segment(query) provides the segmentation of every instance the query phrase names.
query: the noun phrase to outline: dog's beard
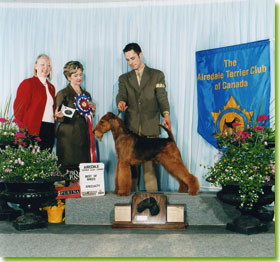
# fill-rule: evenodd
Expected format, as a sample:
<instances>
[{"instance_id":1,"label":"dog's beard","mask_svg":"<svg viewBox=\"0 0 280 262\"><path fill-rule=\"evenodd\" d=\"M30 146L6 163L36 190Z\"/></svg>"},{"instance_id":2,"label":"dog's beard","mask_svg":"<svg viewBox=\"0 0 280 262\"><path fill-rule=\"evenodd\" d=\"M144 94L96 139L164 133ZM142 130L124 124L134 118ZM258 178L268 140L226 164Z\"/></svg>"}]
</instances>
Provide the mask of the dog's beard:
<instances>
[{"instance_id":1,"label":"dog's beard","mask_svg":"<svg viewBox=\"0 0 280 262\"><path fill-rule=\"evenodd\" d=\"M101 142L103 137L103 134L97 131L95 131L94 134L97 139Z\"/></svg>"}]
</instances>

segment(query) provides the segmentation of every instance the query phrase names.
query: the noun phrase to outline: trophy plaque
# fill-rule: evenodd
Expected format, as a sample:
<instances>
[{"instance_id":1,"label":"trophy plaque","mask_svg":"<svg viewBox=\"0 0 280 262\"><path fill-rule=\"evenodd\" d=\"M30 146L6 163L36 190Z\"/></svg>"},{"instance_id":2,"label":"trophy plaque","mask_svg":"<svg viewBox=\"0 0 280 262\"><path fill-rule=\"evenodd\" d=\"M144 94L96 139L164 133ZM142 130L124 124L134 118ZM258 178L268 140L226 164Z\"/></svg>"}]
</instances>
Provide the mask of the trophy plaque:
<instances>
[{"instance_id":1,"label":"trophy plaque","mask_svg":"<svg viewBox=\"0 0 280 262\"><path fill-rule=\"evenodd\" d=\"M185 229L184 218L184 205L167 205L167 200L166 196L162 193L135 193L132 197L132 201L131 205L121 204L116 204L114 208L114 222L112 226L114 228L142 228L165 229Z\"/></svg>"}]
</instances>

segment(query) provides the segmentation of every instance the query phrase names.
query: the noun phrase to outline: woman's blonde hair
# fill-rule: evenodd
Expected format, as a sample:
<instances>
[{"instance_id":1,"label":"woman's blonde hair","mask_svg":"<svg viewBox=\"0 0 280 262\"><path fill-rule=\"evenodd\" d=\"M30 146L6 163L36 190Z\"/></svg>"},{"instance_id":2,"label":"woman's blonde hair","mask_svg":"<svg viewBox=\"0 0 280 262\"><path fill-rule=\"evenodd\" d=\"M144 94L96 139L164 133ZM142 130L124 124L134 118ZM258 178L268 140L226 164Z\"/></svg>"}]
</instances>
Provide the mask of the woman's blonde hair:
<instances>
[{"instance_id":1,"label":"woman's blonde hair","mask_svg":"<svg viewBox=\"0 0 280 262\"><path fill-rule=\"evenodd\" d=\"M69 77L74 73L76 73L78 69L81 69L82 73L84 69L82 64L78 61L70 61L66 63L64 67L64 72L63 70L64 75L68 81L68 77Z\"/></svg>"},{"instance_id":2,"label":"woman's blonde hair","mask_svg":"<svg viewBox=\"0 0 280 262\"><path fill-rule=\"evenodd\" d=\"M42 54L38 55L38 56L35 61L33 71L34 76L37 76L37 70L35 69L35 65L36 65L39 59L43 57L48 59L50 63L50 72L48 76L46 77L49 78L51 81L52 77L52 64L51 60L49 56L45 54Z\"/></svg>"}]
</instances>

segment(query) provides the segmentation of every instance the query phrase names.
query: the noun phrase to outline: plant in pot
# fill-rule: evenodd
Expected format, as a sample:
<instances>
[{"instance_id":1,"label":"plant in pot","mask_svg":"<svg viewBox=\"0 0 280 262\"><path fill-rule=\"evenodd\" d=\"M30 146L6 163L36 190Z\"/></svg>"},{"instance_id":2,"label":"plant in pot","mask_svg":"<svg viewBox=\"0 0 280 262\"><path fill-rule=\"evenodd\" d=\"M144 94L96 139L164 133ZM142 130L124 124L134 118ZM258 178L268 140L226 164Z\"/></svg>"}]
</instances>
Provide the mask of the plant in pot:
<instances>
[{"instance_id":1,"label":"plant in pot","mask_svg":"<svg viewBox=\"0 0 280 262\"><path fill-rule=\"evenodd\" d=\"M272 203L275 199L275 195L271 188L274 184L275 178L275 130L265 125L268 120L268 116L262 115L257 118L256 123L253 123L242 131L238 122L234 123L233 129L228 132L216 134L220 157L213 165L207 167L208 171L205 176L206 180L217 186L220 185L224 188L217 194L218 198L227 203L237 205L243 214L245 213L256 217L261 216L259 211L261 206ZM234 230L238 227L237 231L244 231L248 233L248 229L241 229L237 225ZM262 226L255 230L264 231L268 227ZM228 229L232 229L233 225L228 225ZM235 223L241 223L239 220ZM255 233L252 228L252 233ZM247 218L252 220L252 218Z\"/></svg>"},{"instance_id":2,"label":"plant in pot","mask_svg":"<svg viewBox=\"0 0 280 262\"><path fill-rule=\"evenodd\" d=\"M65 200L61 199L57 200L55 199L42 204L42 209L46 211L48 216L48 222L51 223L61 223L63 220L63 215L65 207Z\"/></svg>"},{"instance_id":3,"label":"plant in pot","mask_svg":"<svg viewBox=\"0 0 280 262\"><path fill-rule=\"evenodd\" d=\"M57 161L57 157L49 152L48 150L41 150L36 141L26 146L19 144L17 147L5 146L5 148L0 150L0 182L4 184L5 188L0 193L0 198L10 202L20 204L23 209L29 213L29 211L37 212L42 203L55 198L57 194L54 187L54 182L64 180L60 173L60 167ZM45 223L37 222L37 218L26 214L16 219L17 224L13 224L19 230L46 226ZM32 219L36 220L33 224ZM25 226L26 223L30 226Z\"/></svg>"},{"instance_id":4,"label":"plant in pot","mask_svg":"<svg viewBox=\"0 0 280 262\"><path fill-rule=\"evenodd\" d=\"M33 143L33 141L40 141L40 138L36 137L32 137L28 134L27 130L23 129L23 124L12 117L9 117L9 111L11 98L5 102L4 109L0 108L0 149L5 149L9 145L12 147L16 148L20 145L25 147ZM21 212L17 209L12 209L4 199L0 199L0 220L12 220L19 216ZM0 193L5 190L5 186L3 180L0 180ZM3 156L1 152L2 158Z\"/></svg>"}]
</instances>

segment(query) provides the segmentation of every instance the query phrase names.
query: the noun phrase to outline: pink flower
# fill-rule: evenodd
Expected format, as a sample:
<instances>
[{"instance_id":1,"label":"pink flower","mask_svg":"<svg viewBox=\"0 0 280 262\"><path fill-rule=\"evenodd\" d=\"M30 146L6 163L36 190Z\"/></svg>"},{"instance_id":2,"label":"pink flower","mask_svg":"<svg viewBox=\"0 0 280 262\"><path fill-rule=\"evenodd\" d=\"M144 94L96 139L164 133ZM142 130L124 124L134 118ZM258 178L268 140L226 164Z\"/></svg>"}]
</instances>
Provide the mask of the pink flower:
<instances>
[{"instance_id":1,"label":"pink flower","mask_svg":"<svg viewBox=\"0 0 280 262\"><path fill-rule=\"evenodd\" d=\"M271 164L269 165L271 173L274 175L275 175L275 161L271 161Z\"/></svg>"},{"instance_id":2,"label":"pink flower","mask_svg":"<svg viewBox=\"0 0 280 262\"><path fill-rule=\"evenodd\" d=\"M261 121L268 120L268 116L264 115L260 115L259 117L258 115L257 121L260 122Z\"/></svg>"},{"instance_id":3,"label":"pink flower","mask_svg":"<svg viewBox=\"0 0 280 262\"><path fill-rule=\"evenodd\" d=\"M264 130L264 127L262 126L257 126L252 129L255 131L260 130Z\"/></svg>"},{"instance_id":4,"label":"pink flower","mask_svg":"<svg viewBox=\"0 0 280 262\"><path fill-rule=\"evenodd\" d=\"M13 122L17 124L19 128L23 128L24 127L23 123L19 120L17 119L13 119L12 123Z\"/></svg>"},{"instance_id":5,"label":"pink flower","mask_svg":"<svg viewBox=\"0 0 280 262\"><path fill-rule=\"evenodd\" d=\"M22 139L26 138L25 134L24 134L20 132L18 132L18 134L17 132L15 136L17 139L22 138L24 138Z\"/></svg>"},{"instance_id":6,"label":"pink flower","mask_svg":"<svg viewBox=\"0 0 280 262\"><path fill-rule=\"evenodd\" d=\"M4 123L7 122L7 119L3 118L0 118L0 122Z\"/></svg>"},{"instance_id":7,"label":"pink flower","mask_svg":"<svg viewBox=\"0 0 280 262\"><path fill-rule=\"evenodd\" d=\"M241 124L237 122L236 122L232 124L233 127L238 126L242 125Z\"/></svg>"},{"instance_id":8,"label":"pink flower","mask_svg":"<svg viewBox=\"0 0 280 262\"><path fill-rule=\"evenodd\" d=\"M237 140L242 140L240 141L244 142L247 140L245 139L251 136L251 134L245 131L237 131L237 133L235 137L233 137Z\"/></svg>"},{"instance_id":9,"label":"pink flower","mask_svg":"<svg viewBox=\"0 0 280 262\"><path fill-rule=\"evenodd\" d=\"M40 137L35 137L34 139L38 141L39 142L41 142L42 141Z\"/></svg>"}]
</instances>

